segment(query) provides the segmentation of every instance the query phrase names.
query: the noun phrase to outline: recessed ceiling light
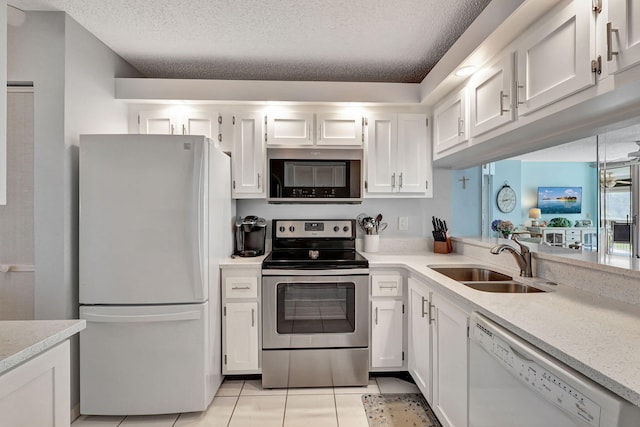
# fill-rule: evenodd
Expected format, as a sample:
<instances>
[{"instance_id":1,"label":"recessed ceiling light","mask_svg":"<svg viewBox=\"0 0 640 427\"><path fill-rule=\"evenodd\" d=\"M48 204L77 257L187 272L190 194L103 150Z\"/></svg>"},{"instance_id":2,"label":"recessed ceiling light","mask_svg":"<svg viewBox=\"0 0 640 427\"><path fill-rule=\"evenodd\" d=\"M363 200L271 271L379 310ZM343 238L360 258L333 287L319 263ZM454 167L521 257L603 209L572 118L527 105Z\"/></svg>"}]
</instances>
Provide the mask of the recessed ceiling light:
<instances>
[{"instance_id":1,"label":"recessed ceiling light","mask_svg":"<svg viewBox=\"0 0 640 427\"><path fill-rule=\"evenodd\" d=\"M472 65L468 65L470 66L464 66L458 69L455 73L456 76L465 77L471 75L476 69L476 67Z\"/></svg>"}]
</instances>

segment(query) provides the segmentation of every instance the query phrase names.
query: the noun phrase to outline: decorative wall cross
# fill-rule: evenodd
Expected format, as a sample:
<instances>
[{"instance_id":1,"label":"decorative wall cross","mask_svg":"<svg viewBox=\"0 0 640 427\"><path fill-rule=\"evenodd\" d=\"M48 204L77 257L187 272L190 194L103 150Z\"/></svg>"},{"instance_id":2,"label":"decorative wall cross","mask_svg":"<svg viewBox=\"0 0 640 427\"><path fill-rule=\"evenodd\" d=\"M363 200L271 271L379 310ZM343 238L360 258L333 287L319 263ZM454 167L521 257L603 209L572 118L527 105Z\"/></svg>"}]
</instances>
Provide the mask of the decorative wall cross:
<instances>
[{"instance_id":1,"label":"decorative wall cross","mask_svg":"<svg viewBox=\"0 0 640 427\"><path fill-rule=\"evenodd\" d=\"M470 178L468 178L465 176L461 177L463 178L457 180L462 182L462 188L465 189L466 189L466 182L470 180Z\"/></svg>"}]
</instances>

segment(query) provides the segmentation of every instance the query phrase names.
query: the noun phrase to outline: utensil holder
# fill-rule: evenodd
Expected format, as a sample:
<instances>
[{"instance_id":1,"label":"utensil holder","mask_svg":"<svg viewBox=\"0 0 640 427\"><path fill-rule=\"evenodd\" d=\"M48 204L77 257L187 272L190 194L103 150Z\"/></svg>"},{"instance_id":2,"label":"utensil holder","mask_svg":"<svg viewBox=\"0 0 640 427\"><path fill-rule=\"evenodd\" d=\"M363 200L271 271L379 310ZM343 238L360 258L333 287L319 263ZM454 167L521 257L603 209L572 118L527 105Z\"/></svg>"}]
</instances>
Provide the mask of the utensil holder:
<instances>
[{"instance_id":1,"label":"utensil holder","mask_svg":"<svg viewBox=\"0 0 640 427\"><path fill-rule=\"evenodd\" d=\"M434 241L434 248L433 252L436 253L446 254L452 252L452 246L451 239L447 237L446 241Z\"/></svg>"},{"instance_id":2,"label":"utensil holder","mask_svg":"<svg viewBox=\"0 0 640 427\"><path fill-rule=\"evenodd\" d=\"M367 252L378 252L379 250L379 235L364 235L364 251Z\"/></svg>"}]
</instances>

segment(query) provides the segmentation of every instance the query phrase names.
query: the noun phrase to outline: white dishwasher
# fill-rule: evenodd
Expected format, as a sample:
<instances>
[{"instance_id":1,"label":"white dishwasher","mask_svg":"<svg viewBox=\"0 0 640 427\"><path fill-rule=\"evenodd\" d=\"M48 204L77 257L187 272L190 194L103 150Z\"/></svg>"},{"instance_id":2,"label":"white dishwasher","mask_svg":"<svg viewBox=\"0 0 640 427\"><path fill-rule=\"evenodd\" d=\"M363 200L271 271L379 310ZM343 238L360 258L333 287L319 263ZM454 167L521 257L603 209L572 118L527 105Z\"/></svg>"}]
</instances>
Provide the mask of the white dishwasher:
<instances>
[{"instance_id":1,"label":"white dishwasher","mask_svg":"<svg viewBox=\"0 0 640 427\"><path fill-rule=\"evenodd\" d=\"M557 427L640 427L640 408L626 401L491 321L477 312L471 315L469 391L469 427L538 427L542 426Z\"/></svg>"}]
</instances>

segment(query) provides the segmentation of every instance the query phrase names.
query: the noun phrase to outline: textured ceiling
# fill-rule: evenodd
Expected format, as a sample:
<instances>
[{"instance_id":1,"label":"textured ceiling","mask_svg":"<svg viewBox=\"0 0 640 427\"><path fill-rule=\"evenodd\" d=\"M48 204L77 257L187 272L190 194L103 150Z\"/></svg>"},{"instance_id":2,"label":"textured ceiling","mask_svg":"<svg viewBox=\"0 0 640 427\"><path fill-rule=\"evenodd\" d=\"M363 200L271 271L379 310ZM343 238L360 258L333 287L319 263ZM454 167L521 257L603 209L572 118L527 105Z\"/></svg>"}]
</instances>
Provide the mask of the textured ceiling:
<instances>
[{"instance_id":1,"label":"textured ceiling","mask_svg":"<svg viewBox=\"0 0 640 427\"><path fill-rule=\"evenodd\" d=\"M24 10L63 10L148 77L175 78L392 82L420 82L491 0L169 0L9 0L9 4Z\"/></svg>"}]
</instances>

